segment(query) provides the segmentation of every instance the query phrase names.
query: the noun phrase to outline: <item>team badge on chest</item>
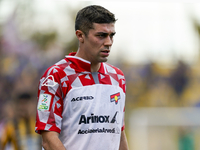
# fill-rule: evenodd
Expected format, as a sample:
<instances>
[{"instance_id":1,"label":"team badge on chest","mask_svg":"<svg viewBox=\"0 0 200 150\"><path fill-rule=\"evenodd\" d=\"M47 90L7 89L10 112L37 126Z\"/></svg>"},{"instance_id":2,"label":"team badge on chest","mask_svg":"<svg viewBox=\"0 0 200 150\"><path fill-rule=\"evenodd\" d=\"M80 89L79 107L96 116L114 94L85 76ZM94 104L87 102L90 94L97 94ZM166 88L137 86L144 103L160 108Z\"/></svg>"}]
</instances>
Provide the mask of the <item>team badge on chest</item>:
<instances>
[{"instance_id":1,"label":"team badge on chest","mask_svg":"<svg viewBox=\"0 0 200 150\"><path fill-rule=\"evenodd\" d=\"M110 100L111 102L115 102L115 104L117 104L119 99L120 99L120 92L117 93L110 96Z\"/></svg>"}]
</instances>

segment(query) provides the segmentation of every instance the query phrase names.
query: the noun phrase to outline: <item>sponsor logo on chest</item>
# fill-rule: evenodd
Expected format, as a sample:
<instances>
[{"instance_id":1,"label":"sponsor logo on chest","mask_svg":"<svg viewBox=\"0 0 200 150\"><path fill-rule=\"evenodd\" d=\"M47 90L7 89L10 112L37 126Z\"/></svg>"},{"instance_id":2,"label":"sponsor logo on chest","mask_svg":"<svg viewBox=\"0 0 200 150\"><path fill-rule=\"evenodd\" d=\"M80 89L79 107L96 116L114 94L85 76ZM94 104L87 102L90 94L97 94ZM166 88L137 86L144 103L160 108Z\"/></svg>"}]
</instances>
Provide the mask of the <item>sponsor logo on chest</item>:
<instances>
[{"instance_id":1,"label":"sponsor logo on chest","mask_svg":"<svg viewBox=\"0 0 200 150\"><path fill-rule=\"evenodd\" d=\"M118 112L117 110L116 112L112 118L113 119L108 119L111 117L108 115L94 115L92 112L91 116L89 116L81 115L80 119L79 120L79 125L82 124L98 123L114 123L116 122L117 124L117 119L116 119Z\"/></svg>"}]
</instances>

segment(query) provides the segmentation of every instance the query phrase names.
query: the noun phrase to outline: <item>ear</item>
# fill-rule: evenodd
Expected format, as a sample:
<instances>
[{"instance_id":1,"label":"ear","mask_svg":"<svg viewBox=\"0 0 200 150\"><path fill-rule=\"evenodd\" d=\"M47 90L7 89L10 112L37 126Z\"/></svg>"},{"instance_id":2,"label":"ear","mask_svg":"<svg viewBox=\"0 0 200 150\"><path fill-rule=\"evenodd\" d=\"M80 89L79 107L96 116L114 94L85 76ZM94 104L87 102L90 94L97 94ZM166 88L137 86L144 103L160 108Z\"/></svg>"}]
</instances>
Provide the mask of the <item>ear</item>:
<instances>
[{"instance_id":1,"label":"ear","mask_svg":"<svg viewBox=\"0 0 200 150\"><path fill-rule=\"evenodd\" d=\"M79 41L79 42L83 43L84 41L84 33L80 30L76 30L76 35Z\"/></svg>"}]
</instances>

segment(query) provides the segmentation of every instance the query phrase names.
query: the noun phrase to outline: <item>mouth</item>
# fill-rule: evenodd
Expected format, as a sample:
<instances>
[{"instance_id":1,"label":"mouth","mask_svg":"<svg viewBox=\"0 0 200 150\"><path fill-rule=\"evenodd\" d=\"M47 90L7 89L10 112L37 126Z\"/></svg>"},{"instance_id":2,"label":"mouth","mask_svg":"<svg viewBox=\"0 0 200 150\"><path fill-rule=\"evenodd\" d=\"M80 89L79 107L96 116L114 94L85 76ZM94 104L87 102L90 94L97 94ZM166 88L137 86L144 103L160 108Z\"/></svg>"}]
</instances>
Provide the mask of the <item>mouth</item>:
<instances>
[{"instance_id":1,"label":"mouth","mask_svg":"<svg viewBox=\"0 0 200 150\"><path fill-rule=\"evenodd\" d=\"M101 53L104 57L108 57L109 55L110 50L102 50Z\"/></svg>"},{"instance_id":2,"label":"mouth","mask_svg":"<svg viewBox=\"0 0 200 150\"><path fill-rule=\"evenodd\" d=\"M109 53L111 51L109 50L103 50L100 52L105 53Z\"/></svg>"}]
</instances>

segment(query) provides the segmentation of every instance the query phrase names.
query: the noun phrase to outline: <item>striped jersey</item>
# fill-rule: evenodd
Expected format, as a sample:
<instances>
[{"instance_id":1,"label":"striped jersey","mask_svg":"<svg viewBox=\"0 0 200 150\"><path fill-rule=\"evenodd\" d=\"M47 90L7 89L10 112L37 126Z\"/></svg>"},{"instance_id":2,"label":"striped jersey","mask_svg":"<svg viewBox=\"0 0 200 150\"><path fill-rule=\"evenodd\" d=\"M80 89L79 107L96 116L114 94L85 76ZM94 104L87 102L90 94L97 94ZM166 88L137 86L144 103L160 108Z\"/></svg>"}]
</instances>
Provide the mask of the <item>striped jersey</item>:
<instances>
[{"instance_id":1,"label":"striped jersey","mask_svg":"<svg viewBox=\"0 0 200 150\"><path fill-rule=\"evenodd\" d=\"M98 72L91 72L90 62L75 56L75 53L70 53L68 56L46 70L46 71L40 80L38 92L38 99L36 123L36 132L39 133L43 130L54 131L60 133L59 137L67 150L107 150L118 150L119 148L121 131L124 131L124 121L125 99L125 90L126 86L125 82L125 78L121 70L106 63L102 63Z\"/></svg>"}]
</instances>

